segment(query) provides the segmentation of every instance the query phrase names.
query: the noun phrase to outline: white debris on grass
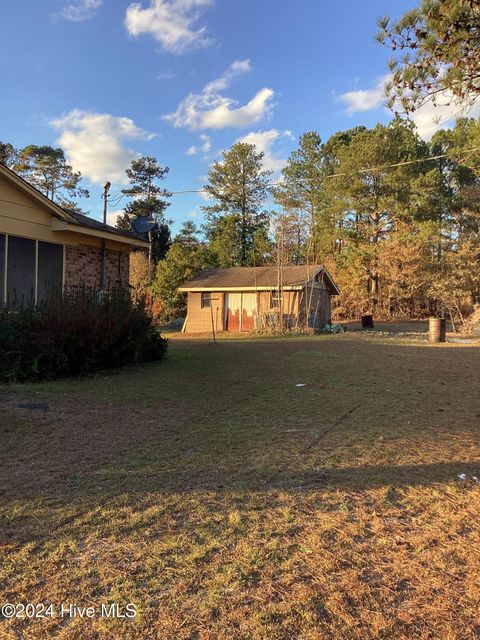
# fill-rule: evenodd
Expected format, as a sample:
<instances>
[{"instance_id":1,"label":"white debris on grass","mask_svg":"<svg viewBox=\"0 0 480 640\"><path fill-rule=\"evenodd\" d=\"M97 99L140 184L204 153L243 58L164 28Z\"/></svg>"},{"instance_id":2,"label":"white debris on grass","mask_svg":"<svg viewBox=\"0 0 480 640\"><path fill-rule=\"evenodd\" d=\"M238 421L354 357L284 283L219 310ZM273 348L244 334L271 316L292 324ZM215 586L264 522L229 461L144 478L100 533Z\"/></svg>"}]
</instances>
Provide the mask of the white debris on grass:
<instances>
[{"instance_id":1,"label":"white debris on grass","mask_svg":"<svg viewBox=\"0 0 480 640\"><path fill-rule=\"evenodd\" d=\"M459 473L457 477L461 480L463 481L468 480L467 474L465 473ZM473 475L472 474L471 479L475 482L480 482L480 480L477 476Z\"/></svg>"}]
</instances>

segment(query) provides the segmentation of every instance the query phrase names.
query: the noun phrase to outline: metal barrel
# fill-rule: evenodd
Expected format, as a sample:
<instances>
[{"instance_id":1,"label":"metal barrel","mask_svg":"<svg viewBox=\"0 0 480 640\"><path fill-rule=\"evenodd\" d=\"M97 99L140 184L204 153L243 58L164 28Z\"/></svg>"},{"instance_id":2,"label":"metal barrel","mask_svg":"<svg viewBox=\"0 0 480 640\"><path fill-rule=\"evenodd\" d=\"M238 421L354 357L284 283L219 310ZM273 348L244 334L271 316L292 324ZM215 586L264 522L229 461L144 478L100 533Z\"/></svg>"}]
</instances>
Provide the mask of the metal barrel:
<instances>
[{"instance_id":1,"label":"metal barrel","mask_svg":"<svg viewBox=\"0 0 480 640\"><path fill-rule=\"evenodd\" d=\"M362 328L365 329L374 329L373 315L363 315L362 317L361 315L361 320Z\"/></svg>"},{"instance_id":2,"label":"metal barrel","mask_svg":"<svg viewBox=\"0 0 480 640\"><path fill-rule=\"evenodd\" d=\"M429 320L429 342L434 343L440 343L446 341L446 319L442 318L435 318L431 317Z\"/></svg>"}]
</instances>

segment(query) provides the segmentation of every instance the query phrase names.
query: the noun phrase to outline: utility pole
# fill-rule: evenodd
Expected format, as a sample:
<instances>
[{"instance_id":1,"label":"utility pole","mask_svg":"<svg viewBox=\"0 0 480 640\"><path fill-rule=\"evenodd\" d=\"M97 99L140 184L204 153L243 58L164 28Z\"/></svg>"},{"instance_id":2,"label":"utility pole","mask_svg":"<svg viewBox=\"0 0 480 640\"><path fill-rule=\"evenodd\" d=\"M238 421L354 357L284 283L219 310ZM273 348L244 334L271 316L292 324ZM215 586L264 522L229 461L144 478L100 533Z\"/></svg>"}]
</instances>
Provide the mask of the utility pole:
<instances>
[{"instance_id":1,"label":"utility pole","mask_svg":"<svg viewBox=\"0 0 480 640\"><path fill-rule=\"evenodd\" d=\"M103 218L103 224L106 225L107 223L107 215L108 201L108 197L109 191L111 187L111 182L107 181L104 186L103 199L104 199Z\"/></svg>"},{"instance_id":2,"label":"utility pole","mask_svg":"<svg viewBox=\"0 0 480 640\"><path fill-rule=\"evenodd\" d=\"M283 272L284 250L284 218L282 214L279 218L277 229L277 291L279 307L278 314L278 330L283 332L283 326L284 322L283 315Z\"/></svg>"},{"instance_id":3,"label":"utility pole","mask_svg":"<svg viewBox=\"0 0 480 640\"><path fill-rule=\"evenodd\" d=\"M153 276L153 264L152 251L153 247L152 242L153 240L152 231L151 229L148 233L149 246L148 253L149 271L149 275L151 279Z\"/></svg>"},{"instance_id":4,"label":"utility pole","mask_svg":"<svg viewBox=\"0 0 480 640\"><path fill-rule=\"evenodd\" d=\"M100 289L102 292L105 290L106 280L106 244L104 240L102 243L101 272L100 281ZM107 181L104 186L104 190L102 196L104 201L103 214L103 224L106 225L107 223L108 196L111 187L111 183Z\"/></svg>"}]
</instances>

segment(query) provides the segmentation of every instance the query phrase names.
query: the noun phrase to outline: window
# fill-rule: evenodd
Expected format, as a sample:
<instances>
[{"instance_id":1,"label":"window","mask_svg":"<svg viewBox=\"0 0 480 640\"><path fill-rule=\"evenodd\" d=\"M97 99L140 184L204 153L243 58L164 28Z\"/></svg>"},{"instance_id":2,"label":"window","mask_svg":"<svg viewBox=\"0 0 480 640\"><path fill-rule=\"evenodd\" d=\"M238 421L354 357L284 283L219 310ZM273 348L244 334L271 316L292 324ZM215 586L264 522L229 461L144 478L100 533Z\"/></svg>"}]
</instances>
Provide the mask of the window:
<instances>
[{"instance_id":1,"label":"window","mask_svg":"<svg viewBox=\"0 0 480 640\"><path fill-rule=\"evenodd\" d=\"M0 235L0 307L3 306L5 293L4 288L4 283L5 251L5 235Z\"/></svg>"},{"instance_id":2,"label":"window","mask_svg":"<svg viewBox=\"0 0 480 640\"><path fill-rule=\"evenodd\" d=\"M31 304L35 301L35 278L36 256L36 242L30 239L13 236L8 236L7 279L7 303L9 307L16 307Z\"/></svg>"},{"instance_id":3,"label":"window","mask_svg":"<svg viewBox=\"0 0 480 640\"><path fill-rule=\"evenodd\" d=\"M278 290L271 292L270 303L270 308L274 309L275 308L279 308L282 298L279 293Z\"/></svg>"},{"instance_id":4,"label":"window","mask_svg":"<svg viewBox=\"0 0 480 640\"><path fill-rule=\"evenodd\" d=\"M35 240L11 235L6 236L0 234L0 305L6 301L8 307L13 308L40 302L53 295L61 295L63 280L63 245ZM5 280L4 274L5 255L7 256L6 291L4 286Z\"/></svg>"},{"instance_id":5,"label":"window","mask_svg":"<svg viewBox=\"0 0 480 640\"><path fill-rule=\"evenodd\" d=\"M61 295L62 291L63 271L63 245L39 241L38 244L38 267L37 290L37 302L42 301L49 297Z\"/></svg>"},{"instance_id":6,"label":"window","mask_svg":"<svg viewBox=\"0 0 480 640\"><path fill-rule=\"evenodd\" d=\"M212 294L210 293L201 293L201 308L211 308L212 304Z\"/></svg>"}]
</instances>

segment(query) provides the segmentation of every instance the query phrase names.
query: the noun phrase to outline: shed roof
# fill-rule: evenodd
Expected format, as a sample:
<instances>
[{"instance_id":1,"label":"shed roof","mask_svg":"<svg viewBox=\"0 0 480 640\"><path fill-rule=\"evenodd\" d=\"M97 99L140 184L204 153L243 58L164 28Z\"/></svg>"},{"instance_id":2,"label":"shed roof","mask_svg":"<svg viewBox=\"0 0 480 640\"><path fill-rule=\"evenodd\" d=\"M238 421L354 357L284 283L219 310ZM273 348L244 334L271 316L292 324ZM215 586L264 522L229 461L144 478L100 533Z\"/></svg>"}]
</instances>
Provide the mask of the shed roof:
<instances>
[{"instance_id":1,"label":"shed roof","mask_svg":"<svg viewBox=\"0 0 480 640\"><path fill-rule=\"evenodd\" d=\"M220 269L208 269L201 272L180 286L179 291L205 291L214 290L218 291L237 290L275 290L278 286L278 271L276 266L261 266L257 267L235 267ZM332 294L338 294L339 290L331 277L322 265L296 265L284 267L282 272L283 278L283 288L289 289L301 289L321 272L324 276L324 280Z\"/></svg>"}]
</instances>

